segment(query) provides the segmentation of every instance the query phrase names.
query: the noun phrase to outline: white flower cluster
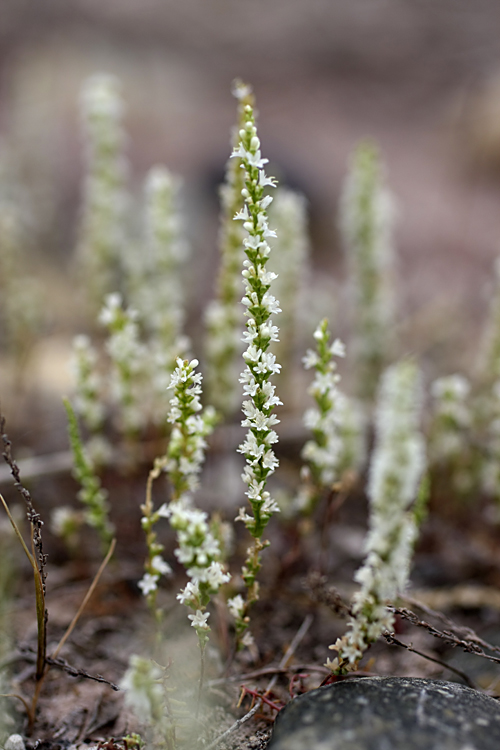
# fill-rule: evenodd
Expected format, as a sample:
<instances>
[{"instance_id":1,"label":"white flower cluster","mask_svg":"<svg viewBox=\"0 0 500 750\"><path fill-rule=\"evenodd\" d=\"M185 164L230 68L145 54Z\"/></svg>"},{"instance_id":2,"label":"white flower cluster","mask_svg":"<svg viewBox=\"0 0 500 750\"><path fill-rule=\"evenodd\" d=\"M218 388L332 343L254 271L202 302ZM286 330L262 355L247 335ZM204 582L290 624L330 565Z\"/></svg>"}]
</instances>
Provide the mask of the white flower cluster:
<instances>
[{"instance_id":1,"label":"white flower cluster","mask_svg":"<svg viewBox=\"0 0 500 750\"><path fill-rule=\"evenodd\" d=\"M227 163L225 181L220 190L221 211L219 236L220 266L217 281L216 298L210 302L206 310L207 337L206 342L208 395L217 410L226 415L232 415L239 407L239 396L237 382L240 364L239 358L243 349L241 337L243 326L243 320L240 301L241 268L243 260L243 247L244 231L240 224L233 221L234 216L241 206L242 198L241 192L244 188L244 175L239 158L230 158ZM233 87L233 94L238 101L238 126L234 130L232 137L233 146L237 147L239 140L239 130L245 123L245 106L252 103L253 99L251 88L236 80Z\"/></svg>"},{"instance_id":2,"label":"white flower cluster","mask_svg":"<svg viewBox=\"0 0 500 750\"><path fill-rule=\"evenodd\" d=\"M168 420L173 426L170 438L165 467L173 487L173 501L177 502L187 493L191 493L198 488L198 476L205 456L206 438L216 424L216 414L211 406L202 411L202 406L200 402L202 374L194 372L199 363L196 359L190 361L177 358L177 366L171 376L169 388L174 390L174 395L170 400L170 408Z\"/></svg>"},{"instance_id":3,"label":"white flower cluster","mask_svg":"<svg viewBox=\"0 0 500 750\"><path fill-rule=\"evenodd\" d=\"M252 108L248 104L245 108L245 126L239 132L240 144L233 152L232 157L241 159L245 175L245 187L242 192L245 202L244 208L237 213L234 218L243 221L243 227L248 234L243 243L246 256L243 273L245 292L242 302L246 308L246 331L242 338L248 346L243 356L247 366L240 378L246 398L242 407L245 418L241 425L249 428L244 442L238 449L245 457L247 462L242 478L248 486L247 494L253 513L253 517L241 509L237 520L243 521L253 537L259 540L271 516L280 509L265 488L268 475L276 469L278 461L271 446L279 439L273 428L279 421L272 412L274 408L282 403L275 393L275 387L269 378L280 371L281 365L277 364L275 355L268 351L270 343L278 341L278 328L273 324L271 316L281 312L278 301L269 291L276 274L265 269L270 252L268 240L277 234L268 227L266 209L272 201L271 196L264 196L264 187L276 185L274 179L267 177L264 168L268 160L262 158Z\"/></svg>"},{"instance_id":4,"label":"white flower cluster","mask_svg":"<svg viewBox=\"0 0 500 750\"><path fill-rule=\"evenodd\" d=\"M370 470L368 492L370 503L370 526L365 545L367 559L354 578L362 587L354 598L348 632L330 648L338 652L338 658L326 662L331 670L353 669L370 643L377 639L383 631L392 627L393 617L384 606L403 591L407 581L417 528L411 506L417 497L419 485L426 465L424 440L419 428L422 395L419 373L413 362L404 360L386 370L382 378L376 416L376 444Z\"/></svg>"},{"instance_id":5,"label":"white flower cluster","mask_svg":"<svg viewBox=\"0 0 500 750\"><path fill-rule=\"evenodd\" d=\"M103 294L115 288L119 254L124 244L124 223L127 199L125 189L127 166L124 156L125 136L122 127L123 106L118 79L111 75L99 74L91 77L86 81L81 94L82 113L87 139L87 154L88 170L84 193L84 212L80 250L89 273L89 282L96 300L100 304Z\"/></svg>"},{"instance_id":6,"label":"white flower cluster","mask_svg":"<svg viewBox=\"0 0 500 750\"><path fill-rule=\"evenodd\" d=\"M330 333L328 329L328 320L324 319L313 334L317 344L317 351L309 349L303 360L306 369L315 368L315 378L307 392L315 398L316 406L307 410L304 416L304 424L313 434L313 438L307 441L301 455L310 465L303 467L301 474L303 480L294 501L292 509L304 513L312 512L323 488L332 489L336 482L340 481L345 471L356 469L364 458L362 421L354 405L339 389L337 385L340 379L334 357L345 357L345 348L342 342L337 338L330 344Z\"/></svg>"},{"instance_id":7,"label":"white flower cluster","mask_svg":"<svg viewBox=\"0 0 500 750\"><path fill-rule=\"evenodd\" d=\"M191 580L177 597L179 601L194 610L198 616L204 610L210 599L219 590L220 586L229 581L231 577L224 569L220 561L221 553L219 541L215 537L210 529L207 514L191 506L190 502L186 498L171 505L170 525L176 529L179 547L175 552L177 559L184 565ZM207 621L209 613L203 613L204 625L198 625L199 617L188 616L192 621L192 626L204 630L210 630Z\"/></svg>"},{"instance_id":8,"label":"white flower cluster","mask_svg":"<svg viewBox=\"0 0 500 750\"><path fill-rule=\"evenodd\" d=\"M206 634L210 629L207 622L209 613L204 611L211 598L223 584L230 580L230 575L224 571L221 561L222 554L219 541L210 528L207 514L193 507L192 494L198 485L198 477L204 457L207 436L215 424L215 415L213 409L207 408L200 414L202 409L200 401L202 374L194 372L199 360L184 361L179 358L171 380L170 388L174 389L174 395L170 402L171 407L168 420L174 424L164 465L172 485L172 497L167 512L171 526L176 530L178 545L175 555L185 568L191 580L177 598L196 612L189 616L203 646L206 641Z\"/></svg>"},{"instance_id":9,"label":"white flower cluster","mask_svg":"<svg viewBox=\"0 0 500 750\"><path fill-rule=\"evenodd\" d=\"M471 426L471 414L467 402L470 392L470 382L458 373L450 376L442 377L434 381L431 387L431 394L434 400L434 413L431 444L434 457L437 461L450 459L460 454L464 447L464 431Z\"/></svg>"},{"instance_id":10,"label":"white flower cluster","mask_svg":"<svg viewBox=\"0 0 500 750\"><path fill-rule=\"evenodd\" d=\"M324 486L331 486L337 478L337 464L342 448L342 442L338 428L340 422L336 407L340 394L337 384L341 378L336 371L337 367L333 357L345 357L345 345L337 338L333 343L329 343L328 321L324 319L313 334L317 344L318 352L309 349L303 360L306 369L315 368L315 377L307 392L315 399L317 406L307 410L304 416L304 425L314 433L314 440L307 441L302 452L302 457L311 463L317 475L318 482Z\"/></svg>"},{"instance_id":11,"label":"white flower cluster","mask_svg":"<svg viewBox=\"0 0 500 750\"><path fill-rule=\"evenodd\" d=\"M359 362L357 370L360 378L359 390L362 397L372 399L380 373L387 362L391 351L394 326L394 308L392 270L394 260L391 234L394 216L392 197L383 183L378 155L375 149L369 144L362 144L356 151L343 191L341 202L341 228L350 264L353 283L357 336L354 352Z\"/></svg>"},{"instance_id":12,"label":"white flower cluster","mask_svg":"<svg viewBox=\"0 0 500 750\"><path fill-rule=\"evenodd\" d=\"M149 659L135 655L130 655L129 666L120 683L120 688L125 691L125 704L130 707L141 721L149 724L160 721L165 712L164 697L162 685L162 672L159 666Z\"/></svg>"},{"instance_id":13,"label":"white flower cluster","mask_svg":"<svg viewBox=\"0 0 500 750\"><path fill-rule=\"evenodd\" d=\"M106 344L106 349L111 359L112 367L110 378L111 398L120 405L120 414L125 431L133 433L142 427L148 416L147 402L143 401L144 384L147 374L148 357L145 346L141 343L137 311L131 308L124 309L121 294L113 293L106 296L104 306L99 316L99 322L107 328L110 334Z\"/></svg>"},{"instance_id":14,"label":"white flower cluster","mask_svg":"<svg viewBox=\"0 0 500 750\"><path fill-rule=\"evenodd\" d=\"M162 575L167 576L171 575L173 572L171 567L163 558L160 554L154 554L149 562L148 571L144 573L142 578L137 585L142 590L143 595L147 597L157 591L159 579Z\"/></svg>"}]
</instances>

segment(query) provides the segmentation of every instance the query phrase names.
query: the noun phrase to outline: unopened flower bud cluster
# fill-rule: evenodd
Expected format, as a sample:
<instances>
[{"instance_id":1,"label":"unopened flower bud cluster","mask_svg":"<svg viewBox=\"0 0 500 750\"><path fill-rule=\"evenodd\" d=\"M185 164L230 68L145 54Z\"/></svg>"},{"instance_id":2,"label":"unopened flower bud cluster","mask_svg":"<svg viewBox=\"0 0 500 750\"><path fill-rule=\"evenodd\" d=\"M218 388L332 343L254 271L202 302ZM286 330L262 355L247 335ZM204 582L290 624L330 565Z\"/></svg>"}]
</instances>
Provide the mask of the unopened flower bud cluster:
<instances>
[{"instance_id":1,"label":"unopened flower bud cluster","mask_svg":"<svg viewBox=\"0 0 500 750\"><path fill-rule=\"evenodd\" d=\"M73 473L81 487L76 496L85 507L84 518L89 525L96 529L100 537L103 547L106 551L114 533L114 528L109 519L109 510L108 493L102 486L92 461L88 456L79 431L76 414L68 399L63 401L67 413L70 444L73 455Z\"/></svg>"},{"instance_id":2,"label":"unopened flower bud cluster","mask_svg":"<svg viewBox=\"0 0 500 750\"><path fill-rule=\"evenodd\" d=\"M82 334L77 336L73 340L73 353L70 365L73 376L75 388L75 393L73 404L75 411L82 419L87 427L91 432L98 431L102 426L104 419L104 409L101 399L103 387L102 379L99 375L97 369L98 355L88 336Z\"/></svg>"},{"instance_id":3,"label":"unopened flower bud cluster","mask_svg":"<svg viewBox=\"0 0 500 750\"><path fill-rule=\"evenodd\" d=\"M471 415L468 403L468 398L470 394L470 385L467 379L459 374L443 377L434 381L431 387L431 394L433 398L434 416L432 430L432 446L433 458L439 461L452 459L462 452L464 445L464 433L471 425Z\"/></svg>"}]
</instances>

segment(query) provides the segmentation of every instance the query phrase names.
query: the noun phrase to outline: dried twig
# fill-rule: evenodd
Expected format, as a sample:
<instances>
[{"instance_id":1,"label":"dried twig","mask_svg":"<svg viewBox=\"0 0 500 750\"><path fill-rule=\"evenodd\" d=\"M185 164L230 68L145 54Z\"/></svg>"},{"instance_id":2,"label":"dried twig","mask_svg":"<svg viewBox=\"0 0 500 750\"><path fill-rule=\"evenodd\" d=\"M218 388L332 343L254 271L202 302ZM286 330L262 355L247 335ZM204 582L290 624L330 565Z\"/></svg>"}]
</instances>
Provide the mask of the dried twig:
<instances>
[{"instance_id":1,"label":"dried twig","mask_svg":"<svg viewBox=\"0 0 500 750\"><path fill-rule=\"evenodd\" d=\"M220 743L224 739L237 730L246 722L255 715L261 706L262 700L258 699L256 703L250 711L242 717L236 721L236 722L205 748L205 750L214 750Z\"/></svg>"},{"instance_id":2,"label":"dried twig","mask_svg":"<svg viewBox=\"0 0 500 750\"><path fill-rule=\"evenodd\" d=\"M500 654L500 647L489 643L485 641L470 628L457 623L442 613L435 610L420 602L409 597L404 597L404 601L419 609L429 616L438 619L446 627L452 630L457 635L468 641L472 642L494 653Z\"/></svg>"},{"instance_id":3,"label":"dried twig","mask_svg":"<svg viewBox=\"0 0 500 750\"><path fill-rule=\"evenodd\" d=\"M33 542L36 552L36 556L44 594L45 596L46 591L45 587L46 575L45 567L47 558L43 551L43 547L41 534L41 530L43 523L39 514L35 511L30 493L23 485L20 478L20 471L18 466L12 455L12 444L5 430L6 421L4 416L0 413L0 432L2 441L4 448L2 455L9 467L11 474L14 479L14 485L23 498L25 502L27 510L27 518L31 525L32 531Z\"/></svg>"},{"instance_id":4,"label":"dried twig","mask_svg":"<svg viewBox=\"0 0 500 750\"><path fill-rule=\"evenodd\" d=\"M293 655L298 646L312 624L313 619L312 615L308 614L290 644L280 662L278 667L273 670L258 670L257 675L273 673L274 675L268 685L264 695L268 693L272 688L277 678L278 674L286 673L288 662ZM218 746L221 741L238 729L244 723L254 716L257 712L262 704L263 700L261 696L253 696L257 698L256 703L249 712L235 722L229 729L224 732L209 745L204 750L212 750ZM251 675L245 675L234 679L241 682L246 679L250 679ZM213 685L220 682L224 682L232 678L224 678L220 680L213 681L209 684Z\"/></svg>"},{"instance_id":5,"label":"dried twig","mask_svg":"<svg viewBox=\"0 0 500 750\"><path fill-rule=\"evenodd\" d=\"M469 687L476 689L475 683L470 679L466 673L452 666L441 660L431 656L412 647L412 646L401 641L396 638L393 633L386 632L382 634L387 643L391 645L396 645L404 648L409 651L443 667L456 674L462 678Z\"/></svg>"},{"instance_id":6,"label":"dried twig","mask_svg":"<svg viewBox=\"0 0 500 750\"><path fill-rule=\"evenodd\" d=\"M346 618L352 615L351 608L345 603L337 589L332 586L327 586L327 579L315 570L308 575L305 585L309 590L314 600L327 605L330 609L341 617Z\"/></svg>"},{"instance_id":7,"label":"dried twig","mask_svg":"<svg viewBox=\"0 0 500 750\"><path fill-rule=\"evenodd\" d=\"M388 607L388 609L414 625L425 629L433 636L442 640L448 645L454 648L459 646L464 652L472 653L495 663L500 664L500 658L486 653L478 642L479 638L474 634L475 638L461 638L450 630L440 630L426 621L422 620L412 611L405 608ZM483 641L484 647L496 651L497 649Z\"/></svg>"},{"instance_id":8,"label":"dried twig","mask_svg":"<svg viewBox=\"0 0 500 750\"><path fill-rule=\"evenodd\" d=\"M309 629L314 619L312 615L308 614L288 647L278 666L279 669L285 669L289 661L292 657L295 651ZM265 693L269 692L277 681L278 675L276 672L271 679L266 689Z\"/></svg>"},{"instance_id":9,"label":"dried twig","mask_svg":"<svg viewBox=\"0 0 500 750\"><path fill-rule=\"evenodd\" d=\"M230 682L245 682L267 676L272 675L287 675L290 673L302 672L303 671L317 672L328 675L331 674L332 671L321 665L313 664L294 664L294 665L283 667L278 666L274 667L267 667L250 672L245 674L219 678L208 681L206 686L213 687Z\"/></svg>"},{"instance_id":10,"label":"dried twig","mask_svg":"<svg viewBox=\"0 0 500 750\"><path fill-rule=\"evenodd\" d=\"M48 665L58 668L72 676L77 677L81 677L105 684L111 687L115 691L121 691L120 687L100 675L92 675L85 671L71 666L63 659L59 657L55 659L47 656L46 661Z\"/></svg>"}]
</instances>

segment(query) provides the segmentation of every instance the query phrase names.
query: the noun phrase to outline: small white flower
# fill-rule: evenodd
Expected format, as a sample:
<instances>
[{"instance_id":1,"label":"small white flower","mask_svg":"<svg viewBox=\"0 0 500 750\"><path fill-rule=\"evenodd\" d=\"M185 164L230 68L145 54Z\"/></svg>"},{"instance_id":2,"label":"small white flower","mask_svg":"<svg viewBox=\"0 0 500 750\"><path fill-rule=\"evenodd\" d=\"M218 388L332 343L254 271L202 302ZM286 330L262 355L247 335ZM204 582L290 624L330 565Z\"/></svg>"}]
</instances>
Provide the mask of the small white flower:
<instances>
[{"instance_id":1,"label":"small white flower","mask_svg":"<svg viewBox=\"0 0 500 750\"><path fill-rule=\"evenodd\" d=\"M169 575L173 573L172 569L168 563L159 555L155 555L151 561L151 565L152 569L162 575Z\"/></svg>"},{"instance_id":2,"label":"small white flower","mask_svg":"<svg viewBox=\"0 0 500 750\"><path fill-rule=\"evenodd\" d=\"M207 622L209 616L208 612L203 613L201 610L197 610L195 615L188 615L188 619L190 619L192 627L197 629L209 631L210 628Z\"/></svg>"},{"instance_id":3,"label":"small white flower","mask_svg":"<svg viewBox=\"0 0 500 750\"><path fill-rule=\"evenodd\" d=\"M225 572L221 563L219 562L213 562L207 569L207 581L211 588L212 589L216 590L222 585L230 581L231 576Z\"/></svg>"},{"instance_id":4,"label":"small white flower","mask_svg":"<svg viewBox=\"0 0 500 750\"><path fill-rule=\"evenodd\" d=\"M198 583L189 581L182 591L178 594L176 598L183 604L195 602L199 599L200 595L200 591Z\"/></svg>"},{"instance_id":5,"label":"small white flower","mask_svg":"<svg viewBox=\"0 0 500 750\"><path fill-rule=\"evenodd\" d=\"M145 573L142 579L138 583L138 587L142 590L144 597L157 590L157 583L160 575L153 575L149 573Z\"/></svg>"},{"instance_id":6,"label":"small white flower","mask_svg":"<svg viewBox=\"0 0 500 750\"><path fill-rule=\"evenodd\" d=\"M241 616L244 610L245 604L244 600L242 596L238 594L234 597L227 600L227 604L229 611L234 618L237 619Z\"/></svg>"},{"instance_id":7,"label":"small white flower","mask_svg":"<svg viewBox=\"0 0 500 750\"><path fill-rule=\"evenodd\" d=\"M247 630L244 634L241 640L242 645L245 647L251 647L255 642L253 637L250 631Z\"/></svg>"}]
</instances>

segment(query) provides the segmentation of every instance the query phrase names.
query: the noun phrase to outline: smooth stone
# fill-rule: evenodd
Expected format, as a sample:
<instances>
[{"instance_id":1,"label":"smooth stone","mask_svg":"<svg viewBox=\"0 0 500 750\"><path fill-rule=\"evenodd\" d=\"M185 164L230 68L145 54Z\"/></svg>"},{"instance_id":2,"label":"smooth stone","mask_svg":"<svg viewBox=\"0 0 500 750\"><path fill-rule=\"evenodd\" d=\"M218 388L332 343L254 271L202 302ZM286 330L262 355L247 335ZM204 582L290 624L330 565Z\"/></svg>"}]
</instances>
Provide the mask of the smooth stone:
<instances>
[{"instance_id":1,"label":"smooth stone","mask_svg":"<svg viewBox=\"0 0 500 750\"><path fill-rule=\"evenodd\" d=\"M384 677L351 678L313 690L292 700L277 716L268 750L500 750L500 704L495 699L457 683L416 678Z\"/></svg>"}]
</instances>

